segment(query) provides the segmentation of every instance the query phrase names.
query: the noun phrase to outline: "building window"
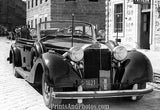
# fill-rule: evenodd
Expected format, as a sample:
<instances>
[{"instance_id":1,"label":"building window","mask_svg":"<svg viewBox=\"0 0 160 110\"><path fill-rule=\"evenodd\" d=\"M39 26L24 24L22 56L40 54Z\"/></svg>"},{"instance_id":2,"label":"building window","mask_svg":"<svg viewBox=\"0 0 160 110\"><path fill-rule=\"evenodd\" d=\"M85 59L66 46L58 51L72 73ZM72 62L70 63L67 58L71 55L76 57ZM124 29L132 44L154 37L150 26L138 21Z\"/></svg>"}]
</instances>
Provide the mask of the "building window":
<instances>
[{"instance_id":1,"label":"building window","mask_svg":"<svg viewBox=\"0 0 160 110\"><path fill-rule=\"evenodd\" d=\"M28 20L28 24L27 24L30 29L30 22Z\"/></svg>"},{"instance_id":2,"label":"building window","mask_svg":"<svg viewBox=\"0 0 160 110\"><path fill-rule=\"evenodd\" d=\"M34 0L32 0L32 7L33 9L34 1Z\"/></svg>"},{"instance_id":3,"label":"building window","mask_svg":"<svg viewBox=\"0 0 160 110\"><path fill-rule=\"evenodd\" d=\"M47 27L47 23L45 23L45 30ZM47 22L47 17L45 17L45 22Z\"/></svg>"},{"instance_id":4,"label":"building window","mask_svg":"<svg viewBox=\"0 0 160 110\"><path fill-rule=\"evenodd\" d=\"M123 4L115 4L115 5L114 9L115 7L114 14L114 32L122 32L123 30Z\"/></svg>"},{"instance_id":5,"label":"building window","mask_svg":"<svg viewBox=\"0 0 160 110\"><path fill-rule=\"evenodd\" d=\"M40 0L40 4L42 4L42 0Z\"/></svg>"},{"instance_id":6,"label":"building window","mask_svg":"<svg viewBox=\"0 0 160 110\"><path fill-rule=\"evenodd\" d=\"M89 0L89 2L98 2L98 0Z\"/></svg>"},{"instance_id":7,"label":"building window","mask_svg":"<svg viewBox=\"0 0 160 110\"><path fill-rule=\"evenodd\" d=\"M39 19L39 24L42 22L42 18ZM42 28L41 25L38 25L41 27L38 28Z\"/></svg>"},{"instance_id":8,"label":"building window","mask_svg":"<svg viewBox=\"0 0 160 110\"><path fill-rule=\"evenodd\" d=\"M28 10L30 7L30 1L28 1Z\"/></svg>"},{"instance_id":9,"label":"building window","mask_svg":"<svg viewBox=\"0 0 160 110\"><path fill-rule=\"evenodd\" d=\"M42 18L40 18L39 22L41 23L42 22Z\"/></svg>"},{"instance_id":10,"label":"building window","mask_svg":"<svg viewBox=\"0 0 160 110\"><path fill-rule=\"evenodd\" d=\"M141 5L142 7L142 11L145 10L147 10L151 8L150 4L143 4Z\"/></svg>"},{"instance_id":11,"label":"building window","mask_svg":"<svg viewBox=\"0 0 160 110\"><path fill-rule=\"evenodd\" d=\"M37 19L35 19L35 28L37 28Z\"/></svg>"},{"instance_id":12,"label":"building window","mask_svg":"<svg viewBox=\"0 0 160 110\"><path fill-rule=\"evenodd\" d=\"M33 28L33 20L31 20L31 28Z\"/></svg>"},{"instance_id":13,"label":"building window","mask_svg":"<svg viewBox=\"0 0 160 110\"><path fill-rule=\"evenodd\" d=\"M35 6L39 5L38 4L38 0L35 0Z\"/></svg>"},{"instance_id":14,"label":"building window","mask_svg":"<svg viewBox=\"0 0 160 110\"><path fill-rule=\"evenodd\" d=\"M45 23L47 21L47 17L45 17Z\"/></svg>"}]
</instances>

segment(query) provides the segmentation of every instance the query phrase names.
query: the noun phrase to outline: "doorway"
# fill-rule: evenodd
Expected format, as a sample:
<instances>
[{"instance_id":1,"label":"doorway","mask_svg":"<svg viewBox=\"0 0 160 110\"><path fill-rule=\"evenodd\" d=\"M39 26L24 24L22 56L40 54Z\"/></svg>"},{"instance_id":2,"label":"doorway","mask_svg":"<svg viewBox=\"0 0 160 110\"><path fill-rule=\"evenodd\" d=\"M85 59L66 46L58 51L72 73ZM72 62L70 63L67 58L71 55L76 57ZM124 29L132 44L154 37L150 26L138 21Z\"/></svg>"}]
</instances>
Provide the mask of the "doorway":
<instances>
[{"instance_id":1,"label":"doorway","mask_svg":"<svg viewBox=\"0 0 160 110\"><path fill-rule=\"evenodd\" d=\"M141 15L141 24L140 39L140 48L143 49L150 49L150 43L149 45L150 35L150 12L142 12Z\"/></svg>"}]
</instances>

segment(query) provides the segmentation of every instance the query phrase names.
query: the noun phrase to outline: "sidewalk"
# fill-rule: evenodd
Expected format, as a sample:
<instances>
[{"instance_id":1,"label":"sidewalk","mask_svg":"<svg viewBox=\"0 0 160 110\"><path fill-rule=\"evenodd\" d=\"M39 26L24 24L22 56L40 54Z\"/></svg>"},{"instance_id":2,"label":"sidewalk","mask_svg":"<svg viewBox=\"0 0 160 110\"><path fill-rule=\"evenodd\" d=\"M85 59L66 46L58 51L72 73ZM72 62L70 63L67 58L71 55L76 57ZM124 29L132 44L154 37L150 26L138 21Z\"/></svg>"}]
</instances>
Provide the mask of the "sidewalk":
<instances>
[{"instance_id":1,"label":"sidewalk","mask_svg":"<svg viewBox=\"0 0 160 110\"><path fill-rule=\"evenodd\" d=\"M1 38L0 39L0 76L0 110L50 110L45 106L42 95L40 94L31 86L23 79L17 78L15 78L13 74L12 65L6 60L9 54L9 52L10 46L13 41L8 40L5 37Z\"/></svg>"}]
</instances>

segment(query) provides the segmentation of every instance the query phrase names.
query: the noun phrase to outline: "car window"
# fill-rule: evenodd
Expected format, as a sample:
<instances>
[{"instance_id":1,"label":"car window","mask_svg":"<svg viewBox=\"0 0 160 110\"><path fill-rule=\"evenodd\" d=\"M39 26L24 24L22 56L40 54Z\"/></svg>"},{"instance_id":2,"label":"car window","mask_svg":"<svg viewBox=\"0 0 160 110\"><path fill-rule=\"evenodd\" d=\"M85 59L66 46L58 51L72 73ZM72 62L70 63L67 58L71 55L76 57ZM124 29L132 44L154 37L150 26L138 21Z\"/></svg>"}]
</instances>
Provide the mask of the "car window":
<instances>
[{"instance_id":1,"label":"car window","mask_svg":"<svg viewBox=\"0 0 160 110\"><path fill-rule=\"evenodd\" d=\"M32 40L32 35L36 35L35 32L36 34L35 30L33 30L27 27L27 26L23 26L15 29L15 34L16 38L20 39L18 38L20 38Z\"/></svg>"},{"instance_id":2,"label":"car window","mask_svg":"<svg viewBox=\"0 0 160 110\"><path fill-rule=\"evenodd\" d=\"M90 27L89 26L85 26L85 32L86 34L91 36L92 35L92 31Z\"/></svg>"},{"instance_id":3,"label":"car window","mask_svg":"<svg viewBox=\"0 0 160 110\"><path fill-rule=\"evenodd\" d=\"M89 24L81 22L74 22L74 25L71 24L73 23L70 21L55 21L53 22L48 22L40 24L40 34L41 38L45 37L46 36L53 36L53 38L56 37L71 37L72 35L72 34L75 36L73 37L78 37L83 39L86 38L92 38L93 40L93 35L92 28L93 28L91 24ZM72 30L72 26L75 26L74 27ZM71 32L73 31L73 33Z\"/></svg>"}]
</instances>

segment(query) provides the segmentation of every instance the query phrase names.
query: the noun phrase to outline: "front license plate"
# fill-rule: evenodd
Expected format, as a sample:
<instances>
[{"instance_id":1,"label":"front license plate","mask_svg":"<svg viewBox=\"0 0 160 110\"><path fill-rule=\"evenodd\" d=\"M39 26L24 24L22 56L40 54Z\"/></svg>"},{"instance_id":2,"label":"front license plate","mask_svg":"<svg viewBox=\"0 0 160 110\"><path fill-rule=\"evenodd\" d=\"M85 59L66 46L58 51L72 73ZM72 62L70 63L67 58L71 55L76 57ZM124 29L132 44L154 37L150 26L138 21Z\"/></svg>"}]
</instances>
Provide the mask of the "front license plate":
<instances>
[{"instance_id":1,"label":"front license plate","mask_svg":"<svg viewBox=\"0 0 160 110\"><path fill-rule=\"evenodd\" d=\"M92 79L84 79L82 80L82 84L83 88L89 88L87 89L92 88L98 88L98 79L94 79L96 78Z\"/></svg>"}]
</instances>

